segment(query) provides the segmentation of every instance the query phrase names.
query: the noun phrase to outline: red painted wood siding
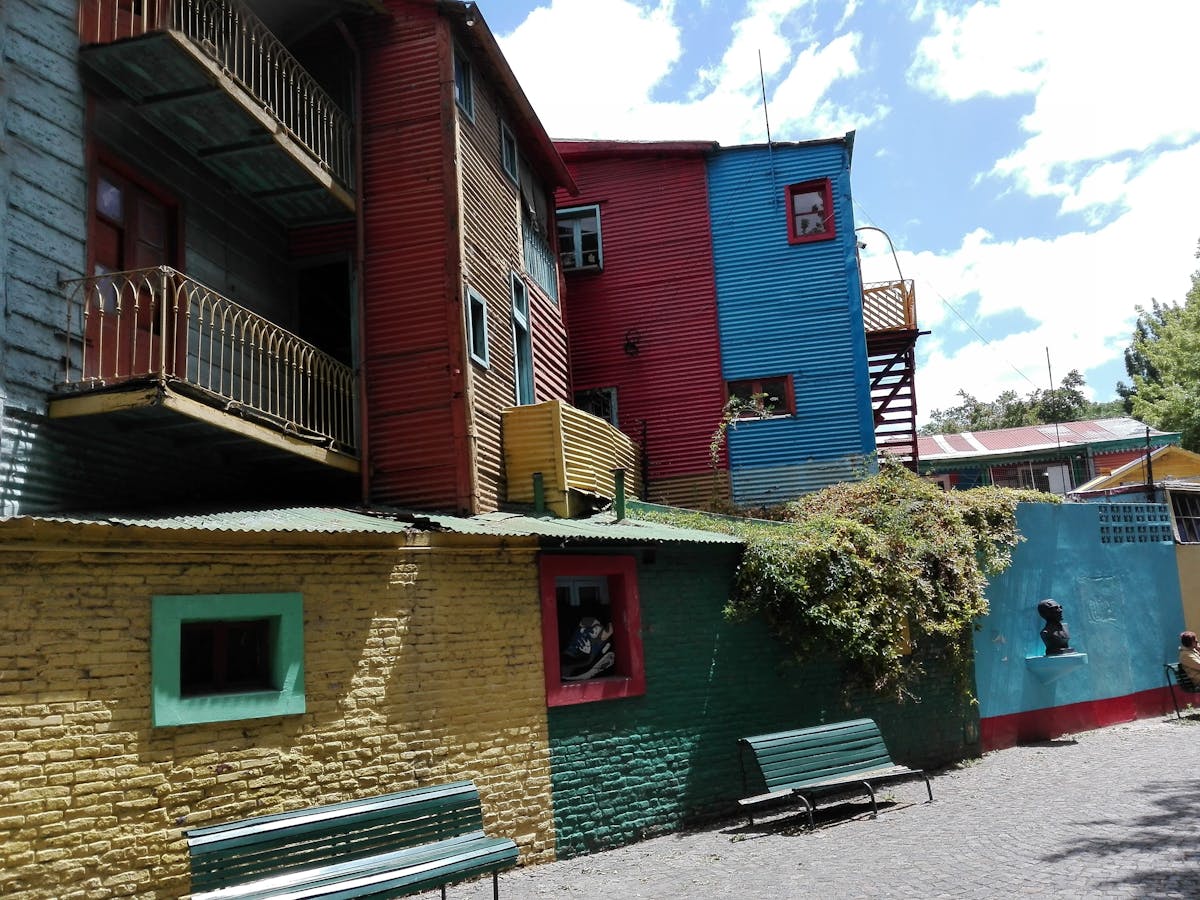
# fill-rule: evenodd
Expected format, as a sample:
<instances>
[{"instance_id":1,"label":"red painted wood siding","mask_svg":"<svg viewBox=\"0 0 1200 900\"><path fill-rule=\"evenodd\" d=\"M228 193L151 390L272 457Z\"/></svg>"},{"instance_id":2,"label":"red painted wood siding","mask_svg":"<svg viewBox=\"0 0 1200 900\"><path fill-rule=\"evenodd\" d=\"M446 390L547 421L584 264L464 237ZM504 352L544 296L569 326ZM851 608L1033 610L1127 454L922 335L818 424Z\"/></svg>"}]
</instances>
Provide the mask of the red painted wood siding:
<instances>
[{"instance_id":1,"label":"red painted wood siding","mask_svg":"<svg viewBox=\"0 0 1200 900\"><path fill-rule=\"evenodd\" d=\"M360 36L364 70L363 129L365 364L367 405L368 460L372 501L422 508L464 510L470 508L471 463L466 443L466 399L463 384L463 348L459 290L459 252L450 41L446 24L432 8L394 3L391 18L373 17Z\"/></svg>"},{"instance_id":2,"label":"red painted wood siding","mask_svg":"<svg viewBox=\"0 0 1200 900\"><path fill-rule=\"evenodd\" d=\"M579 196L558 195L558 208L600 204L604 270L600 273L573 272L566 277L566 307L574 391L616 386L620 428L637 442L642 442L644 420L650 499L656 499L655 482L710 473L709 445L726 397L721 373L706 175L703 155L665 156L649 152L643 156L572 160L569 143L558 146L580 188ZM623 349L630 330L640 334L639 354L631 358Z\"/></svg>"}]
</instances>

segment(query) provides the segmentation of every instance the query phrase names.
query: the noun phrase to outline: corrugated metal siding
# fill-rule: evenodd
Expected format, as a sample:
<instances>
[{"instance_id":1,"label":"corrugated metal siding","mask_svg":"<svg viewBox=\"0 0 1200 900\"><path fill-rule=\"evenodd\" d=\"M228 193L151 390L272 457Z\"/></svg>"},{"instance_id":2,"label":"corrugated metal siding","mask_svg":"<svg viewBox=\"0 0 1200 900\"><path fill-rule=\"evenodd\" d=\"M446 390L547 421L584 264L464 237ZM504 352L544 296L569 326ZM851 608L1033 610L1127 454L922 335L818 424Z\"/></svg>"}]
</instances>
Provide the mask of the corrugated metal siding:
<instances>
[{"instance_id":1,"label":"corrugated metal siding","mask_svg":"<svg viewBox=\"0 0 1200 900\"><path fill-rule=\"evenodd\" d=\"M613 498L615 491L614 468L625 467L627 497L640 497L636 449L626 436L606 422L561 401L547 401L538 404L508 408L503 412L506 463L508 482L507 498L510 502L530 503L534 500L533 473L541 472L547 505L560 515L568 514L567 491L573 489Z\"/></svg>"},{"instance_id":2,"label":"corrugated metal siding","mask_svg":"<svg viewBox=\"0 0 1200 900\"><path fill-rule=\"evenodd\" d=\"M57 467L57 456L35 430L16 420L14 413L45 411L45 399L60 375L64 348L59 337L65 327L65 305L57 280L82 274L85 265L86 189L84 170L84 102L77 70L76 3L65 0L36 3L0 3L0 179L0 286L6 311L0 318L0 402L4 409L0 431L0 509L7 513L47 508L63 496L70 482Z\"/></svg>"},{"instance_id":3,"label":"corrugated metal siding","mask_svg":"<svg viewBox=\"0 0 1200 900\"><path fill-rule=\"evenodd\" d=\"M464 237L464 276L467 283L485 298L489 329L489 366L470 365L478 510L495 510L504 495L504 465L500 411L515 402L515 379L513 354L510 273L522 274L521 207L516 185L502 170L499 138L502 106L491 86L476 74L473 122L458 111L458 137L462 174ZM566 338L558 304L542 294L531 279L526 279L531 309L531 340L533 345L535 398L539 400L567 398ZM537 191L535 186L526 186L525 191Z\"/></svg>"},{"instance_id":4,"label":"corrugated metal siding","mask_svg":"<svg viewBox=\"0 0 1200 900\"><path fill-rule=\"evenodd\" d=\"M456 454L455 432L466 428L455 420L456 403L452 356L447 303L459 310L458 292L449 287L456 278L448 269L457 253L450 243L453 205L452 161L447 159L446 128L452 127L443 76L445 36L435 10L404 5L389 18L369 19L360 36L364 70L363 131L365 341L365 361L372 499L382 502L441 509L459 509L463 461Z\"/></svg>"},{"instance_id":5,"label":"corrugated metal siding","mask_svg":"<svg viewBox=\"0 0 1200 900\"><path fill-rule=\"evenodd\" d=\"M761 503L764 491L771 489L775 495L816 489L834 481L862 476L858 461L875 450L861 306L861 287L855 256L847 151L839 141L805 145L775 145L772 158L765 147L726 148L710 157L708 172L723 374L727 381L774 375L792 375L797 412L792 418L742 423L728 438L735 503ZM794 245L788 243L785 189L788 184L822 177L832 179L837 235L833 240Z\"/></svg>"},{"instance_id":6,"label":"corrugated metal siding","mask_svg":"<svg viewBox=\"0 0 1200 900\"><path fill-rule=\"evenodd\" d=\"M604 267L602 273L572 273L566 277L566 311L570 334L573 389L616 387L620 427L634 440L645 444L651 493L663 482L685 476L704 479L709 474L709 445L726 398L721 376L705 168L702 157L645 157L571 160L568 145L562 145L581 193L576 198L559 193L558 207L600 204ZM627 333L632 330L640 334L639 353L634 358L623 352Z\"/></svg>"}]
</instances>

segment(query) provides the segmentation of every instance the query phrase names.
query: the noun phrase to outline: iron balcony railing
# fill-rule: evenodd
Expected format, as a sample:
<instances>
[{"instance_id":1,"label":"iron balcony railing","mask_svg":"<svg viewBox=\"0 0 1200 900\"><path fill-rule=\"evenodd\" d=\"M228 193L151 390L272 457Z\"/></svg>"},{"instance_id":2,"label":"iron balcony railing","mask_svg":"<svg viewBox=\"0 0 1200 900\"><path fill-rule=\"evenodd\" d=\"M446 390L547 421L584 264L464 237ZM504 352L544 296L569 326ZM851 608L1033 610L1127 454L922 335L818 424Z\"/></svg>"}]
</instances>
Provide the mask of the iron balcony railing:
<instances>
[{"instance_id":1,"label":"iron balcony railing","mask_svg":"<svg viewBox=\"0 0 1200 900\"><path fill-rule=\"evenodd\" d=\"M863 284L863 312L865 331L869 333L892 330L913 330L917 328L914 285L912 280L897 281Z\"/></svg>"},{"instance_id":2,"label":"iron balcony railing","mask_svg":"<svg viewBox=\"0 0 1200 900\"><path fill-rule=\"evenodd\" d=\"M236 0L81 0L79 11L80 42L87 44L106 43L166 29L180 31L258 101L261 106L324 167L347 188L353 188L352 126L348 116L252 11Z\"/></svg>"},{"instance_id":3,"label":"iron balcony railing","mask_svg":"<svg viewBox=\"0 0 1200 900\"><path fill-rule=\"evenodd\" d=\"M556 303L559 298L557 260L546 238L538 229L528 214L522 216L523 252L526 272Z\"/></svg>"},{"instance_id":4,"label":"iron balcony railing","mask_svg":"<svg viewBox=\"0 0 1200 900\"><path fill-rule=\"evenodd\" d=\"M97 389L147 377L186 384L219 407L240 410L288 432L350 453L356 449L356 395L354 370L294 334L173 269L166 266L111 273L67 282L67 344L63 388L69 390Z\"/></svg>"}]
</instances>

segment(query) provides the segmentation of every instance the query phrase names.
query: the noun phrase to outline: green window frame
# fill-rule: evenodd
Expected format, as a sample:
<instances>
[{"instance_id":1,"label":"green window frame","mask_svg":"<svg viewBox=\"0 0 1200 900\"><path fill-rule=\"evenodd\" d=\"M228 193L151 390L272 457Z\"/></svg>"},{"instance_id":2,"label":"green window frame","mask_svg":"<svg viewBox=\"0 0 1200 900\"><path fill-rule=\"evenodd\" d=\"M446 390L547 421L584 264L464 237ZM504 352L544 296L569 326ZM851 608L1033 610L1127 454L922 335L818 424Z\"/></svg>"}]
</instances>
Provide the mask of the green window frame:
<instances>
[{"instance_id":1,"label":"green window frame","mask_svg":"<svg viewBox=\"0 0 1200 900\"><path fill-rule=\"evenodd\" d=\"M300 593L267 593L263 594L171 595L153 596L151 610L151 719L153 727L162 727L302 714L306 708L304 686L303 599ZM181 687L181 671L183 628L186 623L264 620L268 621L271 689L184 696Z\"/></svg>"},{"instance_id":2,"label":"green window frame","mask_svg":"<svg viewBox=\"0 0 1200 900\"><path fill-rule=\"evenodd\" d=\"M511 273L512 311L512 330L514 357L515 400L517 405L526 405L534 403L535 399L529 294L526 285L516 273Z\"/></svg>"}]
</instances>

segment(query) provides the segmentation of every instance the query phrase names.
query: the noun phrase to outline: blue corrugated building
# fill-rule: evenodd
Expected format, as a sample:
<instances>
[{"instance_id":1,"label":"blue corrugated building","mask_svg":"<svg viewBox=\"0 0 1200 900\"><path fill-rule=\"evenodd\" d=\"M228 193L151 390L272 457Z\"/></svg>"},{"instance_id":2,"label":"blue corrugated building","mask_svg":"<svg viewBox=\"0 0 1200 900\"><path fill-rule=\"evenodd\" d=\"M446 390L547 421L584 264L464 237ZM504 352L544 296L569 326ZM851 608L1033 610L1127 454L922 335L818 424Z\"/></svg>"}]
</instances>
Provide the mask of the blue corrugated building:
<instances>
[{"instance_id":1,"label":"blue corrugated building","mask_svg":"<svg viewBox=\"0 0 1200 900\"><path fill-rule=\"evenodd\" d=\"M838 481L853 480L872 468L876 443L871 384L849 176L853 133L841 139L721 148L710 155L708 176L723 374L731 395L767 394L770 417L742 419L728 434L733 500L740 505L771 505Z\"/></svg>"}]
</instances>

